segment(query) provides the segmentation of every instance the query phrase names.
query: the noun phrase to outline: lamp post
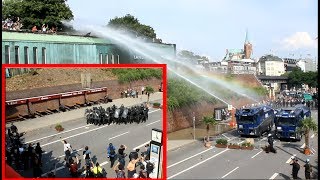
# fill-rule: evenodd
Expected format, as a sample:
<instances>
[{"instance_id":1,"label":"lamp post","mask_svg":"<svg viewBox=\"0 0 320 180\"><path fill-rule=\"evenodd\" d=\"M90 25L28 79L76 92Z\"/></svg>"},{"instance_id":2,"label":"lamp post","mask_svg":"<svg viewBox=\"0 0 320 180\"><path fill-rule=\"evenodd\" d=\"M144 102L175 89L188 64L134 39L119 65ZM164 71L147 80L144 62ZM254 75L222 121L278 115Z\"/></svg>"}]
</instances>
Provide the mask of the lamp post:
<instances>
[{"instance_id":1,"label":"lamp post","mask_svg":"<svg viewBox=\"0 0 320 180\"><path fill-rule=\"evenodd\" d=\"M195 141L195 113L193 111L193 138Z\"/></svg>"}]
</instances>

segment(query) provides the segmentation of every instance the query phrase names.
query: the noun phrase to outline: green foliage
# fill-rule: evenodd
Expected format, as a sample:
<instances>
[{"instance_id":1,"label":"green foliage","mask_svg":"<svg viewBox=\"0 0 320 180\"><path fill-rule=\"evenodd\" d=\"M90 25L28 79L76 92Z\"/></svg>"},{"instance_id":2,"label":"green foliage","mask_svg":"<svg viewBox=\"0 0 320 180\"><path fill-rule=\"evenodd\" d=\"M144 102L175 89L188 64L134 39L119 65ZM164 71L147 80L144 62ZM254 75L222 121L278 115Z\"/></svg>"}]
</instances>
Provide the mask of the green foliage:
<instances>
[{"instance_id":1,"label":"green foliage","mask_svg":"<svg viewBox=\"0 0 320 180\"><path fill-rule=\"evenodd\" d=\"M222 139L217 139L216 142L216 144L227 145L228 143L229 142L225 139L220 138Z\"/></svg>"},{"instance_id":2,"label":"green foliage","mask_svg":"<svg viewBox=\"0 0 320 180\"><path fill-rule=\"evenodd\" d=\"M172 111L177 108L194 104L200 101L205 101L211 103L215 103L218 101L217 100L205 92L198 88L192 85L184 80L175 78L170 78L168 81L168 111Z\"/></svg>"},{"instance_id":3,"label":"green foliage","mask_svg":"<svg viewBox=\"0 0 320 180\"><path fill-rule=\"evenodd\" d=\"M243 147L253 147L253 145L249 142L245 142L240 145Z\"/></svg>"},{"instance_id":4,"label":"green foliage","mask_svg":"<svg viewBox=\"0 0 320 180\"><path fill-rule=\"evenodd\" d=\"M209 116L205 116L205 118L204 116L202 121L207 125L216 125L217 123L217 122L213 117Z\"/></svg>"},{"instance_id":5,"label":"green foliage","mask_svg":"<svg viewBox=\"0 0 320 180\"><path fill-rule=\"evenodd\" d=\"M230 73L229 73L224 77L229 81L230 81L234 79L235 75Z\"/></svg>"},{"instance_id":6,"label":"green foliage","mask_svg":"<svg viewBox=\"0 0 320 180\"><path fill-rule=\"evenodd\" d=\"M138 19L133 16L129 14L128 14L123 17L115 17L115 18L110 20L108 24L108 26L112 27L113 28L127 31L135 33L135 35L140 36L151 38L156 38L156 34L154 30L151 26L145 25L140 23Z\"/></svg>"},{"instance_id":7,"label":"green foliage","mask_svg":"<svg viewBox=\"0 0 320 180\"><path fill-rule=\"evenodd\" d=\"M46 24L50 28L53 26L60 29L62 26L62 20L72 20L73 16L72 12L69 7L66 3L66 0L4 0L2 3L2 18L4 19L6 18L19 17L23 25L22 29L31 29L35 24L39 28L41 28L42 24Z\"/></svg>"},{"instance_id":8,"label":"green foliage","mask_svg":"<svg viewBox=\"0 0 320 180\"><path fill-rule=\"evenodd\" d=\"M120 69L112 69L112 73L117 76L120 83L126 83L139 80L145 80L150 79L153 77L159 79L163 78L162 77L162 70L160 69L143 69L139 68L133 69L122 69L118 68Z\"/></svg>"},{"instance_id":9,"label":"green foliage","mask_svg":"<svg viewBox=\"0 0 320 180\"><path fill-rule=\"evenodd\" d=\"M311 117L307 118L301 121L299 125L298 130L300 132L306 133L307 132L312 131L316 133L318 132L318 126L316 122L311 118L309 118Z\"/></svg>"},{"instance_id":10,"label":"green foliage","mask_svg":"<svg viewBox=\"0 0 320 180\"><path fill-rule=\"evenodd\" d=\"M253 89L258 95L263 96L268 94L268 90L265 88L260 86L258 87L253 87Z\"/></svg>"},{"instance_id":11,"label":"green foliage","mask_svg":"<svg viewBox=\"0 0 320 180\"><path fill-rule=\"evenodd\" d=\"M152 106L159 107L160 105L160 103L156 102L152 104L154 105Z\"/></svg>"},{"instance_id":12,"label":"green foliage","mask_svg":"<svg viewBox=\"0 0 320 180\"><path fill-rule=\"evenodd\" d=\"M146 92L146 93L150 94L154 93L154 89L150 86L146 86L145 90Z\"/></svg>"},{"instance_id":13,"label":"green foliage","mask_svg":"<svg viewBox=\"0 0 320 180\"><path fill-rule=\"evenodd\" d=\"M193 53L193 52L187 50L183 50L179 52L178 55L180 58L184 58L188 60L190 62L194 62L192 63L196 62L201 59L204 61L209 61L209 58L205 56L201 56Z\"/></svg>"},{"instance_id":14,"label":"green foliage","mask_svg":"<svg viewBox=\"0 0 320 180\"><path fill-rule=\"evenodd\" d=\"M293 71L287 74L288 78L288 82L289 88L296 87L298 88L302 86L302 84L306 84L310 87L317 87L318 85L318 72L310 72L312 71L307 72L303 72L300 68L294 68Z\"/></svg>"}]
</instances>

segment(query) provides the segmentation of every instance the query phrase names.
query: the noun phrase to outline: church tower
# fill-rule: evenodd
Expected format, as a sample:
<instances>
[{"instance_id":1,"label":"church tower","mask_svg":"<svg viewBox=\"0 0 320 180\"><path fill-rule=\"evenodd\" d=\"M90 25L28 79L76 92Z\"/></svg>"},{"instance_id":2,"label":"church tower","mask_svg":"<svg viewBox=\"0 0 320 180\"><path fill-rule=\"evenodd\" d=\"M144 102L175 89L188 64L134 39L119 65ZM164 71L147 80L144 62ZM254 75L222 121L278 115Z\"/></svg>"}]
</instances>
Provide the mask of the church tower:
<instances>
[{"instance_id":1,"label":"church tower","mask_svg":"<svg viewBox=\"0 0 320 180\"><path fill-rule=\"evenodd\" d=\"M248 34L248 30L246 30L246 33L244 47L244 58L246 59L250 59L252 52L252 45L249 41Z\"/></svg>"}]
</instances>

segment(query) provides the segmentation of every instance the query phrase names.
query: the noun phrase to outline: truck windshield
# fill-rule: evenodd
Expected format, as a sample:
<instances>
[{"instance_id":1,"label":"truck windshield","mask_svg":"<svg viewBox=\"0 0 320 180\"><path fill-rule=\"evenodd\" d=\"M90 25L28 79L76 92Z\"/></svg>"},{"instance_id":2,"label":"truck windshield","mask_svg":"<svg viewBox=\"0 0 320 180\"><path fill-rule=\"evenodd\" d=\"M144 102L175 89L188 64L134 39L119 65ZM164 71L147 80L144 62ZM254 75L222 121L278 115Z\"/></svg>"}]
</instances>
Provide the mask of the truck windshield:
<instances>
[{"instance_id":1,"label":"truck windshield","mask_svg":"<svg viewBox=\"0 0 320 180\"><path fill-rule=\"evenodd\" d=\"M239 120L239 122L244 123L254 123L254 117L252 116L241 116Z\"/></svg>"},{"instance_id":2,"label":"truck windshield","mask_svg":"<svg viewBox=\"0 0 320 180\"><path fill-rule=\"evenodd\" d=\"M278 124L281 125L295 125L295 119L293 118L285 118L282 117L278 118Z\"/></svg>"}]
</instances>

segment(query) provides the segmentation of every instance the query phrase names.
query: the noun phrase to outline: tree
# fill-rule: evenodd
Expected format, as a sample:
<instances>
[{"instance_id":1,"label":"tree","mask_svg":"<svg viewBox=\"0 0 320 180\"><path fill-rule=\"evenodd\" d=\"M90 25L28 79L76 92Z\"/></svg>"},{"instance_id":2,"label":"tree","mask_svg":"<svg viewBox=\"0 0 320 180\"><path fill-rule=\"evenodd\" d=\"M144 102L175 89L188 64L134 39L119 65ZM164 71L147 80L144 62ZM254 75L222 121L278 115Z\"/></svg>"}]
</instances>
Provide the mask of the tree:
<instances>
[{"instance_id":1,"label":"tree","mask_svg":"<svg viewBox=\"0 0 320 180\"><path fill-rule=\"evenodd\" d=\"M147 103L149 103L150 94L154 93L154 89L150 86L146 86L145 90L148 96Z\"/></svg>"},{"instance_id":2,"label":"tree","mask_svg":"<svg viewBox=\"0 0 320 180\"><path fill-rule=\"evenodd\" d=\"M191 63L197 63L198 61L199 60L203 60L201 61L208 62L209 60L209 58L205 56L201 56L194 53L190 51L186 50L181 50L178 54L179 57L185 59Z\"/></svg>"},{"instance_id":3,"label":"tree","mask_svg":"<svg viewBox=\"0 0 320 180\"><path fill-rule=\"evenodd\" d=\"M207 140L209 143L209 135L210 125L216 125L217 123L217 122L214 118L209 116L205 116L204 118L203 116L203 121L206 125L207 135Z\"/></svg>"},{"instance_id":4,"label":"tree","mask_svg":"<svg viewBox=\"0 0 320 180\"><path fill-rule=\"evenodd\" d=\"M317 132L318 128L318 126L314 120L310 117L307 118L301 121L301 124L299 126L298 131L302 133L303 133L303 134L305 138L305 148L304 150L305 154L309 155L310 154L309 143L309 135L310 131Z\"/></svg>"},{"instance_id":5,"label":"tree","mask_svg":"<svg viewBox=\"0 0 320 180\"><path fill-rule=\"evenodd\" d=\"M56 27L59 29L63 27L62 20L72 20L73 16L72 11L66 3L67 0L4 0L2 3L2 18L8 18L19 17L24 29L30 29L34 26L41 27L43 23L49 26L47 27Z\"/></svg>"},{"instance_id":6,"label":"tree","mask_svg":"<svg viewBox=\"0 0 320 180\"><path fill-rule=\"evenodd\" d=\"M128 14L123 17L115 17L114 19L110 19L107 26L111 27L115 29L122 30L133 33L137 36L139 36L146 37L151 39L156 38L156 34L154 30L151 26L145 25L140 23L138 19L133 16L129 14Z\"/></svg>"},{"instance_id":7,"label":"tree","mask_svg":"<svg viewBox=\"0 0 320 180\"><path fill-rule=\"evenodd\" d=\"M290 88L295 87L301 87L301 86L303 83L303 74L304 74L302 70L301 69L297 67L298 68L294 68L288 75L288 84Z\"/></svg>"}]
</instances>

